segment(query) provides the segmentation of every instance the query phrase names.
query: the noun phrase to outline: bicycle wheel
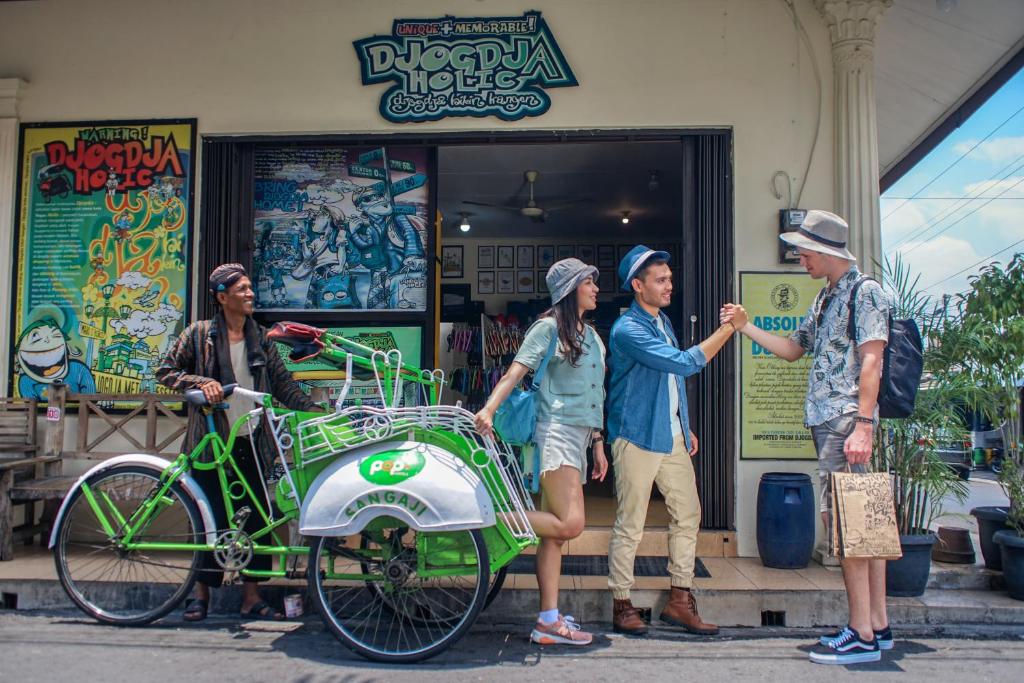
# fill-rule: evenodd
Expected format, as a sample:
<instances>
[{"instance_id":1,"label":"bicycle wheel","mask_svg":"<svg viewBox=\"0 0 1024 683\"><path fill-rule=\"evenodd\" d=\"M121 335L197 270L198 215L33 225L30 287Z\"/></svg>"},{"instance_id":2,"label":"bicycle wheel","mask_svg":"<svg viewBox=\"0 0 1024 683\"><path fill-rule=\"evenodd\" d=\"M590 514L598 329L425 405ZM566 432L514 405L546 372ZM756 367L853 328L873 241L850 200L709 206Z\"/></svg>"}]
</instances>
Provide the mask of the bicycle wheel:
<instances>
[{"instance_id":1,"label":"bicycle wheel","mask_svg":"<svg viewBox=\"0 0 1024 683\"><path fill-rule=\"evenodd\" d=\"M160 551L126 550L104 530L82 490L77 488L58 527L55 549L55 563L60 582L69 596L79 608L100 622L118 625L143 625L164 616L176 607L190 591L196 579L200 555L198 551ZM123 519L129 519L159 483L162 471L141 465L121 465L96 474L86 481L99 506L113 506ZM175 482L166 493L162 503L147 523L133 538L134 542L199 543L204 527L197 507L191 496ZM111 514L106 514L112 526L116 524Z\"/></svg>"},{"instance_id":2,"label":"bicycle wheel","mask_svg":"<svg viewBox=\"0 0 1024 683\"><path fill-rule=\"evenodd\" d=\"M503 586L507 573L507 565L500 568L497 572L491 575L490 585L484 605L483 609L486 610L496 598L499 594Z\"/></svg>"},{"instance_id":3,"label":"bicycle wheel","mask_svg":"<svg viewBox=\"0 0 1024 683\"><path fill-rule=\"evenodd\" d=\"M435 656L455 643L473 623L483 607L489 584L487 549L480 530L433 533L406 531L400 537L377 531L371 540L347 544L347 538L312 538L310 550L309 592L326 625L340 641L355 652L374 661L396 663L420 661ZM420 549L425 549L425 556L420 558Z\"/></svg>"}]
</instances>

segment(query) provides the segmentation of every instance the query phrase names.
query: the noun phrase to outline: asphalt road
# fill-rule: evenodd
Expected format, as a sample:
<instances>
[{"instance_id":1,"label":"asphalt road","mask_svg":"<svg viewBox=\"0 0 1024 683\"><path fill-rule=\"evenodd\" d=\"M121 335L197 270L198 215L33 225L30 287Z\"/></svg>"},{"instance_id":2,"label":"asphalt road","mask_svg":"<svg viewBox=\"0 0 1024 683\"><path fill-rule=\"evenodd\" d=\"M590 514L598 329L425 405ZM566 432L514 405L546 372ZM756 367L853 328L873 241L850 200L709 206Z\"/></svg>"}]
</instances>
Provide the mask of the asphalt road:
<instances>
[{"instance_id":1,"label":"asphalt road","mask_svg":"<svg viewBox=\"0 0 1024 683\"><path fill-rule=\"evenodd\" d=\"M949 496L944 502L944 514L935 520L932 525L933 529L940 525L956 526L967 528L974 532L978 531L976 521L969 513L972 508L983 506L1003 506L1008 505L1008 498L997 480L996 476L987 470L974 470L968 480L969 488L969 496L962 504Z\"/></svg>"},{"instance_id":2,"label":"asphalt road","mask_svg":"<svg viewBox=\"0 0 1024 683\"><path fill-rule=\"evenodd\" d=\"M814 633L736 631L713 639L700 639L664 629L642 640L601 634L586 651L554 647L543 649L528 642L524 625L501 627L479 625L449 652L425 663L397 667L369 663L349 653L311 619L292 632L248 630L236 621L210 619L201 626L172 621L143 628L122 629L98 625L71 614L49 614L0 611L0 681L148 682L174 681L231 683L235 681L367 682L372 681L616 681L798 681L815 679L873 681L1019 681L1024 667L1024 624L1017 633L1000 632L996 640L977 630L948 633L936 638L933 626L926 637L897 633L897 647L878 664L841 667L809 664L806 653Z\"/></svg>"}]
</instances>

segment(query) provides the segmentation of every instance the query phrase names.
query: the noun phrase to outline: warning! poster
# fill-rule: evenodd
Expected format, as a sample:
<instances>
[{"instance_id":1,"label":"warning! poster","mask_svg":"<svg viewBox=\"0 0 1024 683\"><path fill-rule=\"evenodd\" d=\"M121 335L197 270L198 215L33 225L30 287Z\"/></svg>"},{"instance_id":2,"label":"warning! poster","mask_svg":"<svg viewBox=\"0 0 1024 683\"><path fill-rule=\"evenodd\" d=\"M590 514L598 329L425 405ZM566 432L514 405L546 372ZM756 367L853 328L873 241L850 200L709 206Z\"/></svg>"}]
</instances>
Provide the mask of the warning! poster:
<instances>
[{"instance_id":1,"label":"warning! poster","mask_svg":"<svg viewBox=\"0 0 1024 683\"><path fill-rule=\"evenodd\" d=\"M28 124L21 127L17 216L17 242L13 342L13 388L17 396L46 401L48 386L60 380L74 393L130 393L165 391L154 379L155 371L170 344L185 325L189 304L188 292L195 135L195 120Z\"/></svg>"}]
</instances>

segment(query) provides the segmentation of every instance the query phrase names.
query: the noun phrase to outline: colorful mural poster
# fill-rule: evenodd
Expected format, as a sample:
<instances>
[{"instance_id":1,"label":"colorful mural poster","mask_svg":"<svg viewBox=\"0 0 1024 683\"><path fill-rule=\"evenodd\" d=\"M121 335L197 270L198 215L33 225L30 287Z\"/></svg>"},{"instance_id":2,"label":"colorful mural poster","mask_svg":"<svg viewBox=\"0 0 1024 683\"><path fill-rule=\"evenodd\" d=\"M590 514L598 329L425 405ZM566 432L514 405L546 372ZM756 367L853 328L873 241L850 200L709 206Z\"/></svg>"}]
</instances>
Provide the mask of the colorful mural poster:
<instances>
[{"instance_id":1,"label":"colorful mural poster","mask_svg":"<svg viewBox=\"0 0 1024 683\"><path fill-rule=\"evenodd\" d=\"M428 278L427 264L429 191L428 149L424 148L383 147L369 148L290 146L258 148L254 160L254 246L253 262L258 310L383 310L419 312L426 311Z\"/></svg>"},{"instance_id":2,"label":"colorful mural poster","mask_svg":"<svg viewBox=\"0 0 1024 683\"><path fill-rule=\"evenodd\" d=\"M793 363L778 358L744 335L740 335L740 366L741 406L740 411L741 459L815 459L816 455L809 430L804 427L804 406L811 360L806 356ZM824 283L800 272L740 272L740 300L753 322L763 329L787 337L797 328Z\"/></svg>"},{"instance_id":3,"label":"colorful mural poster","mask_svg":"<svg viewBox=\"0 0 1024 683\"><path fill-rule=\"evenodd\" d=\"M169 392L153 378L162 356L185 324L189 308L189 265L195 136L195 120L26 124L21 127L12 375L15 395L46 401L49 385L60 380L74 393L114 393Z\"/></svg>"},{"instance_id":4,"label":"colorful mural poster","mask_svg":"<svg viewBox=\"0 0 1024 683\"><path fill-rule=\"evenodd\" d=\"M326 327L327 331L337 334L375 350L386 351L397 349L402 353L402 361L419 367L422 356L422 328L418 326L395 326L391 327ZM289 347L278 343L278 350L286 366L308 394L315 387L326 388L327 397L333 404L337 399L344 384L344 370L317 359L298 363L288 360ZM354 371L353 383L344 401L345 405L381 405L380 388L370 371ZM403 405L417 405L421 403L420 386L406 382L403 392Z\"/></svg>"}]
</instances>

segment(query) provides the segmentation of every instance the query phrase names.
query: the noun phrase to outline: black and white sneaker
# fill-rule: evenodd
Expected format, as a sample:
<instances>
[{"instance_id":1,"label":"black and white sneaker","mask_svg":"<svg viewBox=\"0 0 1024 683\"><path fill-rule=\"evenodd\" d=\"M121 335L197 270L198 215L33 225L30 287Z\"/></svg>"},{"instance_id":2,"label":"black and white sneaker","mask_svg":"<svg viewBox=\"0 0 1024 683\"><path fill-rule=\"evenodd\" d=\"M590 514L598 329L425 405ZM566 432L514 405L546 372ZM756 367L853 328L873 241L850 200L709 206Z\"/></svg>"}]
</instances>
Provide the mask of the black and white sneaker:
<instances>
[{"instance_id":1,"label":"black and white sneaker","mask_svg":"<svg viewBox=\"0 0 1024 683\"><path fill-rule=\"evenodd\" d=\"M888 626L883 629L875 631L875 637L880 650L884 651L893 649L894 645L894 639L891 628L892 627ZM819 643L824 646L828 646L830 642L839 638L849 630L848 626L840 631L824 635L819 638Z\"/></svg>"},{"instance_id":2,"label":"black and white sneaker","mask_svg":"<svg viewBox=\"0 0 1024 683\"><path fill-rule=\"evenodd\" d=\"M877 640L863 641L855 629L847 626L835 639L831 640L825 645L819 644L810 651L809 658L813 663L845 665L881 661L881 652Z\"/></svg>"}]
</instances>

